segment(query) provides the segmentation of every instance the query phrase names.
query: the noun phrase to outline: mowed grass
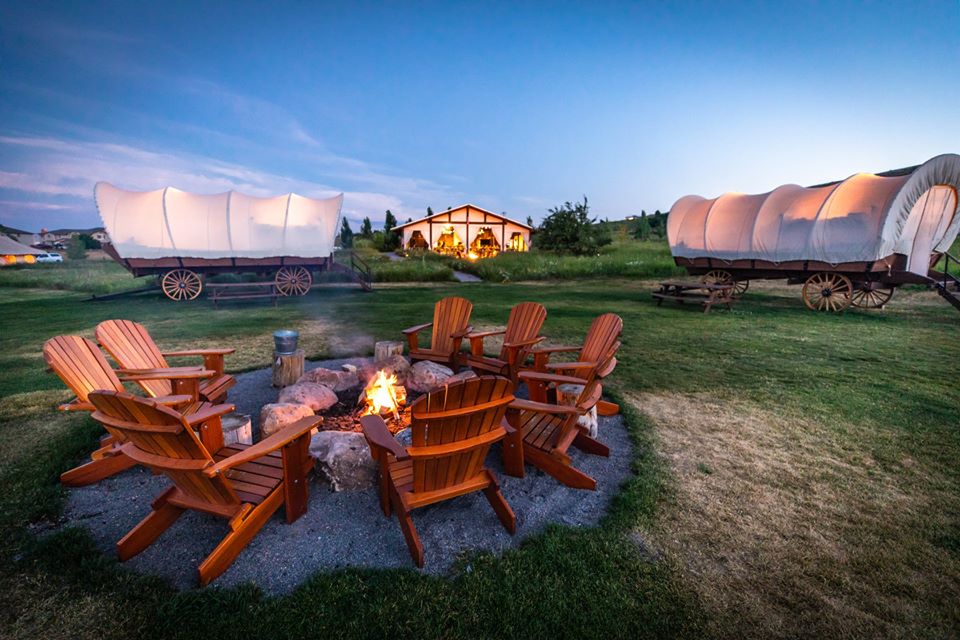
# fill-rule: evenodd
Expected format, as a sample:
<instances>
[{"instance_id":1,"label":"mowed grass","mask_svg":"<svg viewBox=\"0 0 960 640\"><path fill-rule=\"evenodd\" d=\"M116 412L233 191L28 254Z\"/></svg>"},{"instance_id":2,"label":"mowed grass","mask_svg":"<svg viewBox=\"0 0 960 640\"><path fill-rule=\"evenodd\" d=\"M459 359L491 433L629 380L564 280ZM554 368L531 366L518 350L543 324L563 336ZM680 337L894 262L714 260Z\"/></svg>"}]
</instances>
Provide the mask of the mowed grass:
<instances>
[{"instance_id":1,"label":"mowed grass","mask_svg":"<svg viewBox=\"0 0 960 640\"><path fill-rule=\"evenodd\" d=\"M929 292L901 291L887 311L825 315L804 310L797 287L755 286L735 311L703 314L676 306L654 307L648 294L653 282L623 278L538 283L394 285L365 294L349 289L324 289L277 307L240 305L216 309L204 301L177 305L154 296L89 304L81 296L39 289L4 289L0 305L0 483L0 625L11 637L176 637L257 635L295 637L541 637L848 636L948 636L960 626L960 491L957 372L960 316ZM318 575L288 597L267 600L254 588L174 592L156 579L136 575L94 549L83 529L38 535L58 514L64 497L55 479L93 447L99 429L86 416L57 414L54 405L68 396L57 379L43 371L42 340L60 333L91 335L97 321L120 316L144 322L164 348L224 343L239 350L229 361L235 370L268 366L273 329L300 328L309 357L371 352L374 339L396 338L401 328L429 319L433 301L454 293L473 300L475 327L500 326L512 304L526 300L542 301L549 313L545 331L553 343L580 340L596 313L617 311L626 321L620 363L608 386L622 403L636 445L635 477L623 487L601 526L582 530L556 526L502 557L470 555L450 577L428 578L413 571L347 571ZM805 474L779 473L773 487L749 467L734 474L721 446L708 451L709 437L697 440L696 473L737 505L736 511L693 510L684 471L659 453L685 442L648 404L653 399L685 408L679 413L710 434L725 409L730 426L715 440L745 447L761 435L804 433L804 439L780 438L789 465L803 461ZM764 563L710 556L730 550L681 533L688 530L722 531L745 556L754 550L752 503L760 495L774 498L764 517L802 503L804 521L768 531L796 554L761 549ZM920 508L877 512L872 496L890 479L903 480ZM748 572L728 597L716 593L716 572ZM829 532L831 555L804 545L803 533ZM833 509L827 514L816 499L817 482L830 486ZM753 614L770 609L781 623L772 630ZM760 417L744 429L734 418L756 410ZM707 394L710 409L697 413L697 394ZM919 578L906 584L896 577L907 567ZM798 571L806 580L778 579ZM668 533L677 544L660 543Z\"/></svg>"}]
</instances>

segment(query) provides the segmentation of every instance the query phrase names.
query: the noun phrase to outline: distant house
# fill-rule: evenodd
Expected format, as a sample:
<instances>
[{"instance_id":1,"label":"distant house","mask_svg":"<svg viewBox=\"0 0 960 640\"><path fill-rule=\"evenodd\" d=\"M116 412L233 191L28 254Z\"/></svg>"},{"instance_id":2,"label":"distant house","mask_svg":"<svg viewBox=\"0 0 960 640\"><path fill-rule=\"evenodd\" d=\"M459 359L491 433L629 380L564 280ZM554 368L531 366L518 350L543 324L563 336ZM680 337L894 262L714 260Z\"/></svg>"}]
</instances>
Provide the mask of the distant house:
<instances>
[{"instance_id":1,"label":"distant house","mask_svg":"<svg viewBox=\"0 0 960 640\"><path fill-rule=\"evenodd\" d=\"M0 234L0 266L5 266L19 264L34 264L36 261L36 256L45 253L16 241L4 234Z\"/></svg>"},{"instance_id":2,"label":"distant house","mask_svg":"<svg viewBox=\"0 0 960 640\"><path fill-rule=\"evenodd\" d=\"M94 239L102 243L109 242L109 237L103 227L97 227L86 229L67 229L41 230L40 235L40 241L47 244L52 244L58 242L66 242L73 238L83 234L89 235Z\"/></svg>"},{"instance_id":3,"label":"distant house","mask_svg":"<svg viewBox=\"0 0 960 640\"><path fill-rule=\"evenodd\" d=\"M36 233L18 229L4 225L0 225L0 233L24 245L32 245L40 242L40 235Z\"/></svg>"},{"instance_id":4,"label":"distant house","mask_svg":"<svg viewBox=\"0 0 960 640\"><path fill-rule=\"evenodd\" d=\"M471 204L466 204L394 227L402 236L402 246L407 249L431 250L441 254L472 259L495 256L502 251L527 251L530 245L530 226Z\"/></svg>"}]
</instances>

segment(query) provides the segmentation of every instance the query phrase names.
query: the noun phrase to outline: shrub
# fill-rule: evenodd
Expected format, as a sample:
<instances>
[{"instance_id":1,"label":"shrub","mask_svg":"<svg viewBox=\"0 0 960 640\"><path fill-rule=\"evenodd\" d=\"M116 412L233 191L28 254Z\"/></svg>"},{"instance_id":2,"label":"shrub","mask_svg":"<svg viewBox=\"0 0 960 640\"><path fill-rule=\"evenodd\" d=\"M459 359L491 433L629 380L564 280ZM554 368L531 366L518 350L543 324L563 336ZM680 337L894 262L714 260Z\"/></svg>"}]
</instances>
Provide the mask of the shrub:
<instances>
[{"instance_id":1,"label":"shrub","mask_svg":"<svg viewBox=\"0 0 960 640\"><path fill-rule=\"evenodd\" d=\"M562 205L549 210L550 214L540 225L536 239L538 248L577 255L597 255L601 247L611 243L610 232L605 223L599 223L589 217L589 205L585 196L583 202L572 203L568 201Z\"/></svg>"},{"instance_id":2,"label":"shrub","mask_svg":"<svg viewBox=\"0 0 960 640\"><path fill-rule=\"evenodd\" d=\"M72 260L81 260L87 258L86 253L87 249L84 242L78 237L70 239L67 251L67 257Z\"/></svg>"}]
</instances>

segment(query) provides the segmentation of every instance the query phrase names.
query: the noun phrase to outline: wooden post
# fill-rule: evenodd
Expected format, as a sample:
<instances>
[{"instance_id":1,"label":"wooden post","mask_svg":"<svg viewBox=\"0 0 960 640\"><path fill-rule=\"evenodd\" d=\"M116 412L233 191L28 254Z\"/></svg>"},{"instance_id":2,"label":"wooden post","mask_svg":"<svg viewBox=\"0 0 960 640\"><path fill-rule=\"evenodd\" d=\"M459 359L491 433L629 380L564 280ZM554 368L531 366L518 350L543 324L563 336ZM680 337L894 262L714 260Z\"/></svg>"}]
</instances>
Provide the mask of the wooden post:
<instances>
[{"instance_id":1,"label":"wooden post","mask_svg":"<svg viewBox=\"0 0 960 640\"><path fill-rule=\"evenodd\" d=\"M379 341L375 343L375 348L374 361L379 362L383 361L394 355L403 355L404 345L401 341Z\"/></svg>"},{"instance_id":2,"label":"wooden post","mask_svg":"<svg viewBox=\"0 0 960 640\"><path fill-rule=\"evenodd\" d=\"M274 360L272 370L272 387L282 388L293 384L304 374L305 356L305 351L299 348L295 353L282 355L274 354Z\"/></svg>"}]
</instances>

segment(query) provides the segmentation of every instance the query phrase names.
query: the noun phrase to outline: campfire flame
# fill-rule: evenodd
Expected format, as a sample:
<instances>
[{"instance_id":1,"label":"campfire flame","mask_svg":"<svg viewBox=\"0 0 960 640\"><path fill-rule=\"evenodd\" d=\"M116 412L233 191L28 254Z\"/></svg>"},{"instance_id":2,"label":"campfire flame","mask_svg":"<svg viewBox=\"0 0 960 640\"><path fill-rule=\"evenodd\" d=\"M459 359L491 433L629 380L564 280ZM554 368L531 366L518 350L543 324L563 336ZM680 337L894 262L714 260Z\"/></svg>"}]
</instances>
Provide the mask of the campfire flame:
<instances>
[{"instance_id":1,"label":"campfire flame","mask_svg":"<svg viewBox=\"0 0 960 640\"><path fill-rule=\"evenodd\" d=\"M398 380L395 374L388 375L384 370L380 370L367 385L364 391L366 408L361 415L379 415L392 414L394 419L399 419L399 410L406 400L406 391L404 387L398 384Z\"/></svg>"}]
</instances>

